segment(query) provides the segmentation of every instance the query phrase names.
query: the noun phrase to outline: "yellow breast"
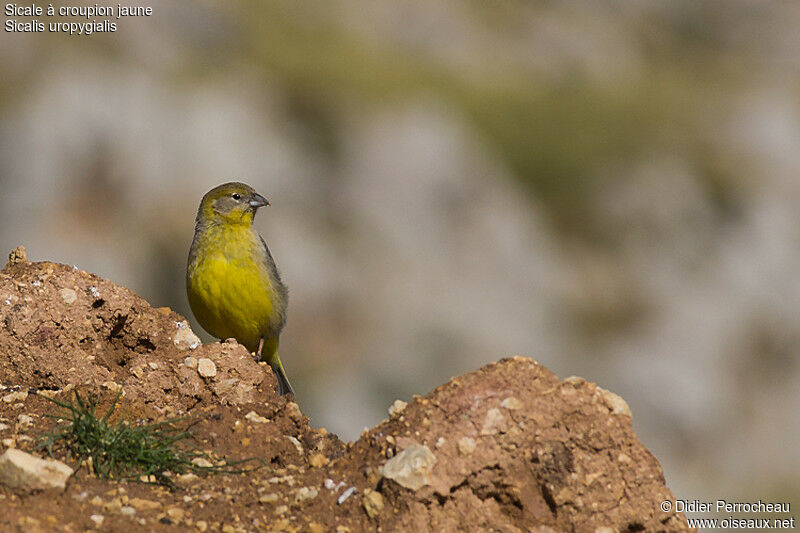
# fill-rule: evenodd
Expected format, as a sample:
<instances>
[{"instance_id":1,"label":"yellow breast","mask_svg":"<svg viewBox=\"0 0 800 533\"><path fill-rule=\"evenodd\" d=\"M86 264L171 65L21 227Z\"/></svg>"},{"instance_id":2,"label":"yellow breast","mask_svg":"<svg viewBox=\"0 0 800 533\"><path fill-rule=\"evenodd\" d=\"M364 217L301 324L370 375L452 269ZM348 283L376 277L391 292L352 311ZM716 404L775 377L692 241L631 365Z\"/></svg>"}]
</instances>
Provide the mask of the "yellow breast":
<instances>
[{"instance_id":1,"label":"yellow breast","mask_svg":"<svg viewBox=\"0 0 800 533\"><path fill-rule=\"evenodd\" d=\"M221 339L234 337L251 351L256 351L261 337L276 338L282 326L283 303L279 301L280 295L276 292L261 250L262 244L254 230L244 231L234 228L218 228L195 239L187 274L187 291L191 308L201 326L213 335Z\"/></svg>"}]
</instances>

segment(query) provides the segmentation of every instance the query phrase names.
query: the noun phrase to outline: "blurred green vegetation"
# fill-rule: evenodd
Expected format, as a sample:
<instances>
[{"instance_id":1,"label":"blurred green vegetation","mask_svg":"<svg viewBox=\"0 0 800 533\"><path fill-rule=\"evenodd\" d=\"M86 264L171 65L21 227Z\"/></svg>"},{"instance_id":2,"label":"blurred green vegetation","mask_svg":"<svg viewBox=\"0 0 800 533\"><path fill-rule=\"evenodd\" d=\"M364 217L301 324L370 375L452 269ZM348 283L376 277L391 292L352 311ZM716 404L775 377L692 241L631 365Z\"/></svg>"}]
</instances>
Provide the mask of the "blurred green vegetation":
<instances>
[{"instance_id":1,"label":"blurred green vegetation","mask_svg":"<svg viewBox=\"0 0 800 533\"><path fill-rule=\"evenodd\" d=\"M391 44L389 40L373 41L333 24L322 6L279 2L243 2L238 17L241 22L236 49L249 61L261 68L264 76L282 86L295 119L313 132L321 151L334 161L345 126L338 124L341 109L371 108L396 104L432 95L459 112L511 170L513 175L544 205L555 224L567 234L595 241L600 237L589 203L599 188L608 185L609 176L597 170L617 161L633 161L650 153L680 151L689 156L710 196L722 207L733 205L728 185L739 180L733 167L717 164L712 147L699 146L702 135L693 135L692 117L713 103L706 100L725 82L711 61L704 77L693 61L676 69L674 62L655 57L656 64L646 77L603 84L578 76L555 82L541 78L528 68L483 76L460 71L440 59L409 48ZM513 5L493 12L490 21L499 18L508 25ZM715 47L710 37L697 45ZM676 40L684 27L675 21Z\"/></svg>"},{"instance_id":2,"label":"blurred green vegetation","mask_svg":"<svg viewBox=\"0 0 800 533\"><path fill-rule=\"evenodd\" d=\"M219 26L213 29L184 28L185 62L177 75L187 83L205 76L216 76L243 63L257 68L265 81L279 90L294 123L304 128L307 140L335 165L347 124L342 123L354 109L364 108L365 114L378 108L433 97L451 107L466 120L526 189L543 205L558 228L567 236L582 237L585 242L603 242L604 236L591 211L590 199L614 177L601 170L653 154L678 152L692 164L702 185L721 209L731 212L743 174L728 156L719 157L697 129L696 116L714 111L719 96L744 77L753 60L726 42L723 31L709 17L706 9L683 1L684 9L664 10L638 20L640 42L645 61L641 75L597 80L567 68L556 79L545 77L523 62L518 69L460 70L457 63L435 56L427 49L398 43L390 39L371 39L338 21L336 4L244 0L212 15ZM515 35L531 30L522 26L520 11L543 8L507 0L488 7L478 2L459 5L497 35ZM127 53L123 42L101 34L88 40L55 34L41 39L41 47L59 46L62 52L100 54L110 60ZM38 69L15 72L13 92L0 80L0 93L7 105L9 96L26 94L19 86L32 81ZM57 63L58 53L49 60Z\"/></svg>"}]
</instances>

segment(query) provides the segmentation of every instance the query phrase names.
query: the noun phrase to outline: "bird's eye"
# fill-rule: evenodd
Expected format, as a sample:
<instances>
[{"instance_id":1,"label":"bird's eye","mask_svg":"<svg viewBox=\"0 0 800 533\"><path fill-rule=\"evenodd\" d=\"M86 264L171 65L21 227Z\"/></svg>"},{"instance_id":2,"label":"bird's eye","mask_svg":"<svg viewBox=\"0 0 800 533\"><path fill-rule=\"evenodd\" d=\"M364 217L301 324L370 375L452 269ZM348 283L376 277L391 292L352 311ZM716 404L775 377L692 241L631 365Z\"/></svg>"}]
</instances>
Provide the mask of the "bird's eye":
<instances>
[{"instance_id":1,"label":"bird's eye","mask_svg":"<svg viewBox=\"0 0 800 533\"><path fill-rule=\"evenodd\" d=\"M233 192L232 197L235 200L239 200L241 199L241 195L238 193L234 193Z\"/></svg>"}]
</instances>

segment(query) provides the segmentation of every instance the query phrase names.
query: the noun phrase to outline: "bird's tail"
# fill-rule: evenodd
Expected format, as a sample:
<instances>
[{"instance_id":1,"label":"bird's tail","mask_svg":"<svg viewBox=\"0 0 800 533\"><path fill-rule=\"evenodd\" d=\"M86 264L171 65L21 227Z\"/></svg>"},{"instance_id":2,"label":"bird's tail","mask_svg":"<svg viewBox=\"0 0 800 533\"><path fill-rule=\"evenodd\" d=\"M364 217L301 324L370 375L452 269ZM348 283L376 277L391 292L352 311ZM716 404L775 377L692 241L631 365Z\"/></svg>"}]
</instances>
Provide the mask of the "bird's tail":
<instances>
[{"instance_id":1,"label":"bird's tail","mask_svg":"<svg viewBox=\"0 0 800 533\"><path fill-rule=\"evenodd\" d=\"M294 395L294 390L289 382L280 360L276 352L275 357L276 364L270 363L270 365L277 379L278 385L278 391L279 395L284 395L290 393Z\"/></svg>"},{"instance_id":2,"label":"bird's tail","mask_svg":"<svg viewBox=\"0 0 800 533\"><path fill-rule=\"evenodd\" d=\"M267 361L276 377L278 384L278 394L282 396L289 393L294 394L293 388L289 382L277 351L278 345L277 339L272 339L268 340L262 340L262 344L259 358L263 361Z\"/></svg>"}]
</instances>

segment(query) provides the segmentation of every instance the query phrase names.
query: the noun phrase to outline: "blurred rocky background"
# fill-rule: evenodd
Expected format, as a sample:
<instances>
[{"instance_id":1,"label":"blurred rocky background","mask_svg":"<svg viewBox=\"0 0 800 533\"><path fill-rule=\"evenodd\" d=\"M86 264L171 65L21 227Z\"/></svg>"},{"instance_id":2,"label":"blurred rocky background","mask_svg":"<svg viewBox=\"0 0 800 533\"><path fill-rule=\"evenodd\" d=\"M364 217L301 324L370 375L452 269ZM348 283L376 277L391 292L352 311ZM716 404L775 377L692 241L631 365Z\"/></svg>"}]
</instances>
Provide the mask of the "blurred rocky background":
<instances>
[{"instance_id":1,"label":"blurred rocky background","mask_svg":"<svg viewBox=\"0 0 800 533\"><path fill-rule=\"evenodd\" d=\"M315 424L350 439L388 415L385 408L492 360L516 354L530 355L563 377L580 374L628 400L640 439L660 460L677 498L800 501L800 367L800 4L774 2L662 0L645 2L439 1L183 1L154 4L152 17L118 20L115 34L2 33L0 47L0 249L25 244L31 259L72 263L135 290L155 306L169 306L192 319L184 292L184 270L198 199L215 184L235 179L250 183L273 202L256 220L291 290L290 312L280 351L303 408Z\"/></svg>"}]
</instances>

